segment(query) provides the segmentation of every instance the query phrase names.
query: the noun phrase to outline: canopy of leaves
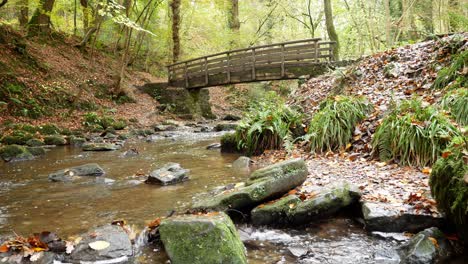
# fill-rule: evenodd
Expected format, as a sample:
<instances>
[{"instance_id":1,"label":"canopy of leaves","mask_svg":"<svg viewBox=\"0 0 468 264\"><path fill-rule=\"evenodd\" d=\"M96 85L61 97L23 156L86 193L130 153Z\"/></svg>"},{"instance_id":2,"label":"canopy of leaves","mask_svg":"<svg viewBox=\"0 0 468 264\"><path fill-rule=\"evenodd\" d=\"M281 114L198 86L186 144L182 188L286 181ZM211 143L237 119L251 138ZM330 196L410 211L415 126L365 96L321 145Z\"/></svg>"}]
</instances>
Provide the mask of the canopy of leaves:
<instances>
[{"instance_id":1,"label":"canopy of leaves","mask_svg":"<svg viewBox=\"0 0 468 264\"><path fill-rule=\"evenodd\" d=\"M448 118L443 115L433 107L429 106L424 106L420 100L415 99L403 101L385 117L380 125L377 129L372 142L374 153L378 153L381 160L386 161L392 160L398 162L403 165L410 165L422 167L432 164L446 147L452 138L460 135L456 127L452 124Z\"/></svg>"}]
</instances>

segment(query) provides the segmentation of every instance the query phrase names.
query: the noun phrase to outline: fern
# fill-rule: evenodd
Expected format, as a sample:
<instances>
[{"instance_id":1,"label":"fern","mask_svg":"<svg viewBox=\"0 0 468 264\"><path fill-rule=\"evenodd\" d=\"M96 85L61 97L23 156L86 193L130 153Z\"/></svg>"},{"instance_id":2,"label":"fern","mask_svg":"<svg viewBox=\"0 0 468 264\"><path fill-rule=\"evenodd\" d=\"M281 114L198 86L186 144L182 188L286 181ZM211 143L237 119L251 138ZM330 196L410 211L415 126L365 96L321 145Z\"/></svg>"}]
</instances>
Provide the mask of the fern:
<instances>
[{"instance_id":1,"label":"fern","mask_svg":"<svg viewBox=\"0 0 468 264\"><path fill-rule=\"evenodd\" d=\"M468 78L460 73L458 72L467 67L468 61L468 51L464 51L459 54L453 56L451 65L449 67L441 69L438 73L437 77L432 86L433 88L438 89L442 89L448 86L451 82L456 81L455 86L464 87L468 86Z\"/></svg>"},{"instance_id":2,"label":"fern","mask_svg":"<svg viewBox=\"0 0 468 264\"><path fill-rule=\"evenodd\" d=\"M446 94L442 100L441 104L443 108L449 111L451 115L460 125L464 126L468 125L468 88L461 88L452 91Z\"/></svg>"}]
</instances>

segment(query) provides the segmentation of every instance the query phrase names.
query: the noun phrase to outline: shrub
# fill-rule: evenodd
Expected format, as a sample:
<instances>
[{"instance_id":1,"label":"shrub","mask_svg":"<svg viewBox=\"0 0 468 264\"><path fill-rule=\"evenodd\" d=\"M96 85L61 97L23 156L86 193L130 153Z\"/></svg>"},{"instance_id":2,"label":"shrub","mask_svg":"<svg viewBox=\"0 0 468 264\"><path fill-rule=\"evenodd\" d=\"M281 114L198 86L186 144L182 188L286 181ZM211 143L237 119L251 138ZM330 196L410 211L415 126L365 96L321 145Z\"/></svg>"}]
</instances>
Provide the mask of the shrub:
<instances>
[{"instance_id":1,"label":"shrub","mask_svg":"<svg viewBox=\"0 0 468 264\"><path fill-rule=\"evenodd\" d=\"M344 147L350 142L356 125L365 118L365 117L372 109L371 105L363 97L341 96L336 96L333 98L327 99L320 105L320 109L313 117L310 124L307 135L303 138L307 141L311 151L316 152L328 151L329 150L334 151Z\"/></svg>"},{"instance_id":2,"label":"shrub","mask_svg":"<svg viewBox=\"0 0 468 264\"><path fill-rule=\"evenodd\" d=\"M17 144L18 145L25 145L27 141L33 138L33 137L30 133L18 130L16 130L11 133L11 134L3 136L1 140L2 143L9 145Z\"/></svg>"},{"instance_id":3,"label":"shrub","mask_svg":"<svg viewBox=\"0 0 468 264\"><path fill-rule=\"evenodd\" d=\"M430 183L431 191L438 204L439 209L446 214L447 218L451 220L456 225L458 230L461 231L461 237L468 242L468 230L465 228L468 223L468 183L466 178L468 174L468 168L467 161L468 159L467 138L457 137L452 142L448 148L444 151L442 157L439 158L433 167L430 178Z\"/></svg>"},{"instance_id":4,"label":"shrub","mask_svg":"<svg viewBox=\"0 0 468 264\"><path fill-rule=\"evenodd\" d=\"M126 120L121 119L117 121L115 121L112 117L105 115L99 115L95 112L91 112L84 115L84 120L83 124L87 127L92 130L104 130L111 127L117 130L121 130L125 128L127 125L125 121Z\"/></svg>"},{"instance_id":5,"label":"shrub","mask_svg":"<svg viewBox=\"0 0 468 264\"><path fill-rule=\"evenodd\" d=\"M122 119L120 119L118 120L114 122L113 121L112 127L116 130L121 130L125 129L125 128L127 125L126 121Z\"/></svg>"},{"instance_id":6,"label":"shrub","mask_svg":"<svg viewBox=\"0 0 468 264\"><path fill-rule=\"evenodd\" d=\"M452 61L450 66L441 69L438 73L437 77L434 82L432 87L438 89L443 89L449 85L452 87L468 87L468 79L465 75L460 72L465 68L468 61L468 50L452 56Z\"/></svg>"},{"instance_id":7,"label":"shrub","mask_svg":"<svg viewBox=\"0 0 468 264\"><path fill-rule=\"evenodd\" d=\"M443 108L449 110L451 115L460 125L464 126L468 125L468 88L461 88L452 91L446 94L443 99L441 104Z\"/></svg>"},{"instance_id":8,"label":"shrub","mask_svg":"<svg viewBox=\"0 0 468 264\"><path fill-rule=\"evenodd\" d=\"M48 145L66 145L67 143L66 139L62 136L55 135L52 135L44 137L44 143Z\"/></svg>"},{"instance_id":9,"label":"shrub","mask_svg":"<svg viewBox=\"0 0 468 264\"><path fill-rule=\"evenodd\" d=\"M453 137L459 135L458 131L448 118L441 114L434 107L423 107L421 100L405 100L398 106L385 118L377 129L372 142L374 153L378 153L381 160L386 161L392 160L397 161L403 165L426 166L432 164L437 158Z\"/></svg>"},{"instance_id":10,"label":"shrub","mask_svg":"<svg viewBox=\"0 0 468 264\"><path fill-rule=\"evenodd\" d=\"M221 142L220 140L221 146L221 152L230 153L240 152L239 151L235 133L225 133L221 138Z\"/></svg>"},{"instance_id":11,"label":"shrub","mask_svg":"<svg viewBox=\"0 0 468 264\"><path fill-rule=\"evenodd\" d=\"M257 155L268 149L280 149L283 145L285 139L290 138L294 130L302 124L302 115L298 112L286 105L282 99L277 96L275 92L271 92L266 95L266 98L251 105L248 112L241 121L235 132L238 148L246 151L248 155Z\"/></svg>"},{"instance_id":12,"label":"shrub","mask_svg":"<svg viewBox=\"0 0 468 264\"><path fill-rule=\"evenodd\" d=\"M56 135L60 134L61 130L54 124L46 124L39 127L39 129L40 133L44 135Z\"/></svg>"}]
</instances>

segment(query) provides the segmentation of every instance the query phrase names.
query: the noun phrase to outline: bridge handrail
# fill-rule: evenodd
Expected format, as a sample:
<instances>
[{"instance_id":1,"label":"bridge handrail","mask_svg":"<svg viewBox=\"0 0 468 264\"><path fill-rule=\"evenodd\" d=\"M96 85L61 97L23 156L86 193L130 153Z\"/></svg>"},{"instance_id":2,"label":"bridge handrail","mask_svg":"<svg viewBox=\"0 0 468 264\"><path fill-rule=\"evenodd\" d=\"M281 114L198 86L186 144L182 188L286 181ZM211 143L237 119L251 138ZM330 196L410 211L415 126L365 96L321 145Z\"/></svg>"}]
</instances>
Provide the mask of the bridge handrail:
<instances>
[{"instance_id":1,"label":"bridge handrail","mask_svg":"<svg viewBox=\"0 0 468 264\"><path fill-rule=\"evenodd\" d=\"M321 40L321 38L312 38L308 39L305 39L301 40L291 41L279 43L269 44L250 47L247 48L237 49L227 51L213 54L196 58L191 59L171 64L165 67L170 68L177 65L181 65L187 63L199 60L203 60L206 58L215 57L220 55L233 53L251 50L255 49L259 49L277 46L296 44L300 43L313 42L317 42ZM331 44L335 42L333 42L321 42L324 44Z\"/></svg>"}]
</instances>

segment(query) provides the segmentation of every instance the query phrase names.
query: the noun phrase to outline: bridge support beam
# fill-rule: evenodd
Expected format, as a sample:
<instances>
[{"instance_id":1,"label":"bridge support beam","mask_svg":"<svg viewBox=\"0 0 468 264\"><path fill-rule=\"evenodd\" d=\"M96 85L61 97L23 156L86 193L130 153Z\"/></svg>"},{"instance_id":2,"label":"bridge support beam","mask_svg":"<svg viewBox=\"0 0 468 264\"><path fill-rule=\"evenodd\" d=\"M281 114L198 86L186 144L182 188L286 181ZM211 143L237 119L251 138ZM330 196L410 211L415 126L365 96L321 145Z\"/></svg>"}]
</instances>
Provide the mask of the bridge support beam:
<instances>
[{"instance_id":1,"label":"bridge support beam","mask_svg":"<svg viewBox=\"0 0 468 264\"><path fill-rule=\"evenodd\" d=\"M160 104L159 109L161 111L169 111L184 119L191 119L200 118L213 119L217 117L211 112L209 89L206 88L202 89L186 89L183 87L172 87L167 84L155 83L148 83L143 86L143 89L158 100Z\"/></svg>"}]
</instances>

